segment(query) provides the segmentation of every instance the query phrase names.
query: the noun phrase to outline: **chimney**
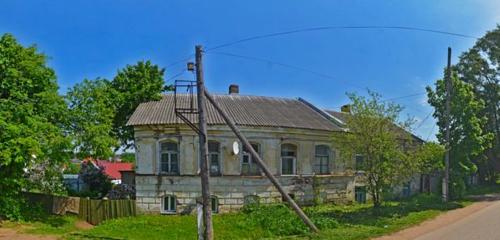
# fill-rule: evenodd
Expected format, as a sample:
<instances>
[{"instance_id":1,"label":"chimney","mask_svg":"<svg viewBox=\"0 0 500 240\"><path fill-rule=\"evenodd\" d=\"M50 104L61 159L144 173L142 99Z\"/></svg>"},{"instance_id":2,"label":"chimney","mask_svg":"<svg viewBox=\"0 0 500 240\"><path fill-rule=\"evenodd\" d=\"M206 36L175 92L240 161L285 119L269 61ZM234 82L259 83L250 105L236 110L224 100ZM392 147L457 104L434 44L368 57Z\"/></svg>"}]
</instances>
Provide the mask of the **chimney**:
<instances>
[{"instance_id":1,"label":"chimney","mask_svg":"<svg viewBox=\"0 0 500 240\"><path fill-rule=\"evenodd\" d=\"M235 84L231 84L229 87L229 94L235 95L239 94L239 85Z\"/></svg>"},{"instance_id":2,"label":"chimney","mask_svg":"<svg viewBox=\"0 0 500 240\"><path fill-rule=\"evenodd\" d=\"M347 113L351 113L350 105L348 104L341 106L341 112Z\"/></svg>"}]
</instances>

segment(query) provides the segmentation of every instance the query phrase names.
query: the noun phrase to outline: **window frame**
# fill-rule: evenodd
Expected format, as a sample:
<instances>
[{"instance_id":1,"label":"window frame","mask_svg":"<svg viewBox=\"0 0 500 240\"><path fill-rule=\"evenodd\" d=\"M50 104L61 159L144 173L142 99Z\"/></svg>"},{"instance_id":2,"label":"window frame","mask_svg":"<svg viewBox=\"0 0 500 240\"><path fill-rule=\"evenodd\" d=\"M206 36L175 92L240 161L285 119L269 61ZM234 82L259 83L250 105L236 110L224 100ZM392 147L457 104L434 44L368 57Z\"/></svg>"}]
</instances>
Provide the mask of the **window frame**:
<instances>
[{"instance_id":1,"label":"window frame","mask_svg":"<svg viewBox=\"0 0 500 240\"><path fill-rule=\"evenodd\" d=\"M211 212L217 214L215 213L219 213L219 200L217 196L213 195L211 196L210 196ZM215 209L214 207L215 204Z\"/></svg>"},{"instance_id":2,"label":"window frame","mask_svg":"<svg viewBox=\"0 0 500 240\"><path fill-rule=\"evenodd\" d=\"M332 164L333 166L332 161L335 151L333 151L329 145L324 144L320 144L315 146L314 160L313 167L313 172L318 175L327 175L331 174ZM325 147L326 149L326 155L321 155L317 152L319 147ZM322 171L325 164L323 164L323 159L319 160L318 158L325 158L326 156L326 171Z\"/></svg>"},{"instance_id":3,"label":"window frame","mask_svg":"<svg viewBox=\"0 0 500 240\"><path fill-rule=\"evenodd\" d=\"M176 214L177 212L177 200L176 196L172 194L170 194L162 196L161 201L161 206L160 210L161 214ZM170 204L173 203L173 209L170 209ZM167 205L168 209L164 209ZM167 203L165 202L166 200L167 202ZM167 200L168 199L170 200ZM171 202L172 201L174 202Z\"/></svg>"},{"instance_id":4,"label":"window frame","mask_svg":"<svg viewBox=\"0 0 500 240\"><path fill-rule=\"evenodd\" d=\"M208 158L208 168L210 176L221 176L222 174L222 161L221 142L214 140L210 140L207 142ZM212 155L216 155L215 154L217 155L218 171L216 172L212 172ZM217 152L210 151L210 143L216 143L217 145Z\"/></svg>"},{"instance_id":5,"label":"window frame","mask_svg":"<svg viewBox=\"0 0 500 240\"><path fill-rule=\"evenodd\" d=\"M175 141L168 139L166 140L158 141L158 171L156 171L160 174L171 175L180 175L180 143L177 141ZM167 155L168 160L167 165L170 170L172 167L172 155L176 154L177 160L177 167L176 172L168 171L164 171L162 167L163 163L163 162L162 158L164 154L168 154ZM176 151L168 150L162 150L162 146L163 144L167 144L170 143L176 144Z\"/></svg>"},{"instance_id":6,"label":"window frame","mask_svg":"<svg viewBox=\"0 0 500 240\"><path fill-rule=\"evenodd\" d=\"M245 151L245 146L242 146L240 162L240 175L245 176L262 176L262 171L259 166L254 160L250 153ZM255 142L251 142L252 147L256 146L257 148L258 149L253 148L257 153L257 154L261 155L261 146L260 144ZM248 173L243 173L243 168L244 164L248 164ZM244 163L243 161L245 157L248 157L248 163ZM255 165L256 172L252 172L252 166Z\"/></svg>"},{"instance_id":7,"label":"window frame","mask_svg":"<svg viewBox=\"0 0 500 240\"><path fill-rule=\"evenodd\" d=\"M363 172L364 170L365 169L361 166L358 165L364 165L365 161L365 156L362 154L355 154L354 156L355 170L359 172ZM363 158L361 160L361 164L358 164L358 157L359 157Z\"/></svg>"},{"instance_id":8,"label":"window frame","mask_svg":"<svg viewBox=\"0 0 500 240\"><path fill-rule=\"evenodd\" d=\"M295 144L289 143L285 143L280 145L280 174L283 176L296 176L297 174L297 164L298 146ZM284 174L283 171L283 163L284 159L291 159L292 161L292 173L288 173ZM294 156L283 156L283 147L287 145L292 146L294 147L295 152Z\"/></svg>"}]
</instances>

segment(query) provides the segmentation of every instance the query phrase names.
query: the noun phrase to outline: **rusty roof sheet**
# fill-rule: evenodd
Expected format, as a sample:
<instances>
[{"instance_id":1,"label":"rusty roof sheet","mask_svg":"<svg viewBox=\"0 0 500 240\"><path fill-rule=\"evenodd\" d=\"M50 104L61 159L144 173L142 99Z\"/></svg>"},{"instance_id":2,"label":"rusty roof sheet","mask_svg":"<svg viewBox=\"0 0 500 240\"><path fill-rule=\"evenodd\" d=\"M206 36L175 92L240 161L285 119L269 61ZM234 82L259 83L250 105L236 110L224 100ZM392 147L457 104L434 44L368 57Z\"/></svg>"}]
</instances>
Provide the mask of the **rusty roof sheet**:
<instances>
[{"instance_id":1,"label":"rusty roof sheet","mask_svg":"<svg viewBox=\"0 0 500 240\"><path fill-rule=\"evenodd\" d=\"M239 95L213 95L216 101L238 125L248 126L269 127L276 127L338 131L342 129L334 123L300 100L295 99ZM174 94L165 94L161 100L143 103L139 105L128 121L127 125L131 126L148 125L170 125L184 123L176 115L174 109ZM224 120L211 104L207 103L207 125L225 125ZM177 94L177 106L188 108L190 105L190 96L186 94ZM192 123L197 123L197 115L191 114L186 114ZM197 103L196 96L193 96L193 105L196 109Z\"/></svg>"}]
</instances>

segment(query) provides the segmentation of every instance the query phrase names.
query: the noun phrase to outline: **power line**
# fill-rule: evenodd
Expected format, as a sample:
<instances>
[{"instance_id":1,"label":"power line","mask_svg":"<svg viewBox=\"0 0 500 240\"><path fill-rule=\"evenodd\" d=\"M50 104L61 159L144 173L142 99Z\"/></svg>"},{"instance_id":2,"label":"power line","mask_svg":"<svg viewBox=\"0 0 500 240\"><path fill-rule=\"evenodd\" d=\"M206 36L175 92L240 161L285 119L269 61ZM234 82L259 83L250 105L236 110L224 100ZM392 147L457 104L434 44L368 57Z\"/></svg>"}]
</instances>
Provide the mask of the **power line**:
<instances>
[{"instance_id":1,"label":"power line","mask_svg":"<svg viewBox=\"0 0 500 240\"><path fill-rule=\"evenodd\" d=\"M432 114L433 112L432 110L420 123L414 130L415 131L419 129L419 128L423 126L423 125Z\"/></svg>"},{"instance_id":2,"label":"power line","mask_svg":"<svg viewBox=\"0 0 500 240\"><path fill-rule=\"evenodd\" d=\"M284 63L278 62L263 58L250 56L241 55L225 52L207 52L207 54L212 54L221 55L239 58L250 60L267 63L267 64L271 64L284 67L293 69L304 72L310 73L316 75L320 77L334 80L338 80L338 79L330 75L323 73L311 70L301 67ZM366 88L357 85L346 81L341 81L348 85L364 90L366 90Z\"/></svg>"},{"instance_id":3,"label":"power line","mask_svg":"<svg viewBox=\"0 0 500 240\"><path fill-rule=\"evenodd\" d=\"M324 26L322 27L314 27L285 31L272 33L253 36L244 38L230 42L214 46L206 49L206 52L213 50L230 46L245 42L261 39L268 38L285 35L289 35L298 33L320 31L328 30L345 29L378 29L395 30L416 31L433 33L453 36L465 38L475 39L479 39L479 37L464 34L432 29L404 26Z\"/></svg>"}]
</instances>

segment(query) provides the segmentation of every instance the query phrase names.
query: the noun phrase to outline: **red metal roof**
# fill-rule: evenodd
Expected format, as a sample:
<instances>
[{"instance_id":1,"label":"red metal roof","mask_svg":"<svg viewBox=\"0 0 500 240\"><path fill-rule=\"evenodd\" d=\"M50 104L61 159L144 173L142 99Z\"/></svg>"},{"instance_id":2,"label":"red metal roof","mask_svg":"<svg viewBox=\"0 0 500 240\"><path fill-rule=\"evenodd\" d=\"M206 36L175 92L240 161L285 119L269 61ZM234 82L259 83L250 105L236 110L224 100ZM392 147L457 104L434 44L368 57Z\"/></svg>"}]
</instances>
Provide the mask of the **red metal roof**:
<instances>
[{"instance_id":1,"label":"red metal roof","mask_svg":"<svg viewBox=\"0 0 500 240\"><path fill-rule=\"evenodd\" d=\"M121 179L121 175L120 171L134 170L133 169L133 164L131 163L116 162L112 162L101 160L97 160L97 165L104 168L104 171L111 179L116 180Z\"/></svg>"}]
</instances>

